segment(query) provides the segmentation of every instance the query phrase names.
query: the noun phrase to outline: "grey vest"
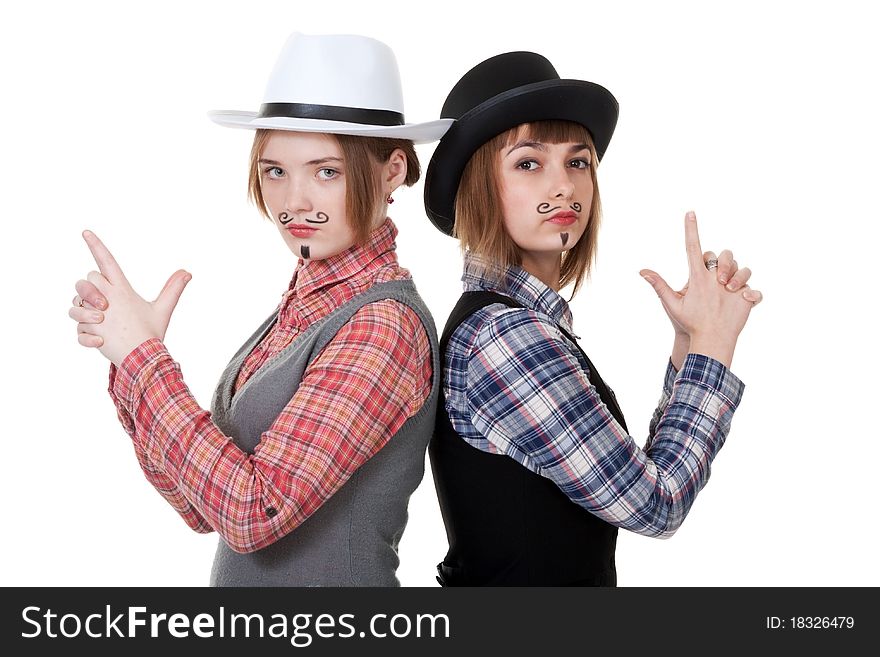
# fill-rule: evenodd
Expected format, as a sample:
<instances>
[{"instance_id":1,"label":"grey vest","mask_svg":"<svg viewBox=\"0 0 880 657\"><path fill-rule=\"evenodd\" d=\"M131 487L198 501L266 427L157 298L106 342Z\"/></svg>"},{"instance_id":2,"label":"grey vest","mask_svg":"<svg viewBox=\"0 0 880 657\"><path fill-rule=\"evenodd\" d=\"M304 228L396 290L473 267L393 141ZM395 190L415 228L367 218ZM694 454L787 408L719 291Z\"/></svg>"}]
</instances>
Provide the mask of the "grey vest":
<instances>
[{"instance_id":1,"label":"grey vest","mask_svg":"<svg viewBox=\"0 0 880 657\"><path fill-rule=\"evenodd\" d=\"M433 372L431 393L420 410L406 421L384 447L358 469L345 484L314 513L288 535L261 550L246 554L235 553L222 539L219 543L211 574L211 586L399 586L395 573L399 562L397 548L407 520L408 499L423 478L426 448L433 430L440 379L439 351L435 326L430 313L411 280L396 280L375 285L308 327L286 348L266 363L232 396L232 386L246 357L266 335L278 317L274 312L235 354L223 374L214 395L211 408L215 424L245 452L251 453L296 391L306 367L361 306L378 300L394 299L414 309L428 334L431 347Z\"/></svg>"}]
</instances>

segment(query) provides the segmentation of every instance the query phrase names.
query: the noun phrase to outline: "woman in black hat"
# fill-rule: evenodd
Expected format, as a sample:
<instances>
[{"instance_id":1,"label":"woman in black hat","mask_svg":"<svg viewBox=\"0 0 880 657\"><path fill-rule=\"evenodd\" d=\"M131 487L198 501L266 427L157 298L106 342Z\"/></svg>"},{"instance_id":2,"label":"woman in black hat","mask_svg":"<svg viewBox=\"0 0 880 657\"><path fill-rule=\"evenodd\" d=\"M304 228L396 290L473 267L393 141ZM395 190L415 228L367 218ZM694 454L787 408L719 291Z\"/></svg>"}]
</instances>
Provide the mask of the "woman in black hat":
<instances>
[{"instance_id":1,"label":"woman in black hat","mask_svg":"<svg viewBox=\"0 0 880 657\"><path fill-rule=\"evenodd\" d=\"M190 276L182 270L171 277L156 302L147 302L136 293L98 237L87 231L83 235L101 270L79 282L71 311L81 345L97 348L111 363L109 391L145 476L194 531L220 534L210 582L215 585L352 586L397 586L398 544L406 523L408 498L423 477L425 450L433 428L437 394L438 349L433 319L396 254L396 227L387 214L394 190L417 182L420 173L412 142L438 139L450 122L405 123L396 59L386 44L359 35L292 35L276 63L259 112L212 112L211 118L222 125L256 130L250 159L249 194L261 213L271 221L298 262L280 304L232 357L218 384L209 413L197 404L163 341L172 312ZM213 314L221 322L224 308Z\"/></svg>"},{"instance_id":2,"label":"woman in black hat","mask_svg":"<svg viewBox=\"0 0 880 657\"><path fill-rule=\"evenodd\" d=\"M558 291L571 284L576 293L593 263L601 209L595 169L610 141L618 115L618 103L604 87L585 81L560 79L550 62L535 53L516 52L496 56L471 69L450 92L440 116L456 120L435 151L426 175L425 206L435 227L460 240L464 256L464 293L451 314L440 342L443 376L436 430L429 451L450 547L437 578L443 585L616 585L615 546L618 526L648 536L669 537L677 530L709 475L710 465L725 439L744 386L729 368L738 335L762 294L748 287L749 269L738 269L729 250L718 256L701 250L694 213L686 214L685 231L690 272L687 286L675 293L655 271L640 272L656 291L676 333L659 405L651 421L647 443L641 450L629 433L614 395L575 340L569 307Z\"/></svg>"}]
</instances>

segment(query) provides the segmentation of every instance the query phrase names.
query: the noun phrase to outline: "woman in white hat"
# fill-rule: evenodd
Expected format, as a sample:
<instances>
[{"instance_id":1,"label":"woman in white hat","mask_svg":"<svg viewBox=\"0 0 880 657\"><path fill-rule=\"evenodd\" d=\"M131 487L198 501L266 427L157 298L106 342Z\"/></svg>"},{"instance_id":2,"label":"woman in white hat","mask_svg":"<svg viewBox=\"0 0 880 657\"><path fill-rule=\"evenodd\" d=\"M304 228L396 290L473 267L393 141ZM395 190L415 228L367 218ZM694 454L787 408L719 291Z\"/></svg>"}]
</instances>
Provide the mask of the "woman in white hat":
<instances>
[{"instance_id":1,"label":"woman in white hat","mask_svg":"<svg viewBox=\"0 0 880 657\"><path fill-rule=\"evenodd\" d=\"M148 303L132 289L115 260L92 232L83 235L101 270L78 282L72 309L80 345L97 348L112 362L109 389L146 477L195 531L221 534L210 581L215 585L397 585L398 544L406 522L407 500L422 478L425 450L433 427L438 391L438 352L435 326L406 269L399 267L395 251L396 227L385 214L397 187L418 181L419 167L412 143L438 139L451 121L405 124L399 75L393 52L381 42L358 36L311 36L293 34L273 70L260 112L211 112L211 118L222 125L256 130L250 165L249 193L259 210L275 224L287 246L300 258L281 303L235 354L219 382L209 412L199 407L162 341L177 300L190 277L184 270L172 275L156 302Z\"/></svg>"},{"instance_id":2,"label":"woman in white hat","mask_svg":"<svg viewBox=\"0 0 880 657\"><path fill-rule=\"evenodd\" d=\"M610 141L618 116L618 103L605 88L587 81L560 79L550 62L534 52L511 52L491 58L470 70L450 92L440 116L456 120L436 148L426 175L425 206L435 227L458 238L465 253L464 293L449 318L441 340L443 380L436 433L429 450L450 547L438 569L442 585L616 585L615 548L618 527L649 536L669 537L677 530L709 475L710 465L726 437L744 386L729 370L737 337L761 292L748 288L749 269L738 269L729 251L701 253L694 214L688 213L685 224L690 271L688 286L676 293L655 272L641 272L654 287L675 328L675 341L660 400L643 450L629 434L617 401L574 338L570 308L558 291L572 283L575 293L590 270L601 218L596 168ZM591 321L616 322L613 309Z\"/></svg>"}]
</instances>

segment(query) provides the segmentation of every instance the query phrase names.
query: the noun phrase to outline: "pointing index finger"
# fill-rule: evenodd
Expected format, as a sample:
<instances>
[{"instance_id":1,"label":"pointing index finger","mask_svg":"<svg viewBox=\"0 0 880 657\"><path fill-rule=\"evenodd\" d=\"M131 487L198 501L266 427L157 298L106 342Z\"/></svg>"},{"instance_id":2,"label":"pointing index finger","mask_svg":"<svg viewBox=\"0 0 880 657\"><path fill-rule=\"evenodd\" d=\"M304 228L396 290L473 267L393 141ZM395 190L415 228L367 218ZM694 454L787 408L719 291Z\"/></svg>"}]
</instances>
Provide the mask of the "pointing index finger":
<instances>
[{"instance_id":1,"label":"pointing index finger","mask_svg":"<svg viewBox=\"0 0 880 657\"><path fill-rule=\"evenodd\" d=\"M706 268L702 256L702 249L700 243L695 213L690 211L686 214L685 223L685 235L686 249L690 272L692 274Z\"/></svg>"},{"instance_id":2,"label":"pointing index finger","mask_svg":"<svg viewBox=\"0 0 880 657\"><path fill-rule=\"evenodd\" d=\"M126 281L124 274L113 256L97 236L89 230L85 230L82 234L84 239L92 254L94 259L98 266L101 273L111 284Z\"/></svg>"}]
</instances>

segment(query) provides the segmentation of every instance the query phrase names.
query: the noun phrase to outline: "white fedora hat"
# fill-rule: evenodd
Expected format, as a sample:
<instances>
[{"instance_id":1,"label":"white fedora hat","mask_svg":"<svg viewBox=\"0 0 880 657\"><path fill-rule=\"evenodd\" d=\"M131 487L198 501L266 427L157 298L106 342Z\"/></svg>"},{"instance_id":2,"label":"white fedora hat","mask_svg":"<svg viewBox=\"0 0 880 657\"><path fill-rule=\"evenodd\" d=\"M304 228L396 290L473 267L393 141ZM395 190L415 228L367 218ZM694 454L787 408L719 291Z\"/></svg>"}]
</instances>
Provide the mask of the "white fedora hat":
<instances>
[{"instance_id":1,"label":"white fedora hat","mask_svg":"<svg viewBox=\"0 0 880 657\"><path fill-rule=\"evenodd\" d=\"M399 69L393 52L386 44L371 38L354 35L308 35L293 33L288 39L270 76L260 109L256 112L232 111L211 111L208 116L222 126L250 129L258 128L408 139L418 143L435 141L445 133L453 121L445 119L416 124L405 124Z\"/></svg>"}]
</instances>

